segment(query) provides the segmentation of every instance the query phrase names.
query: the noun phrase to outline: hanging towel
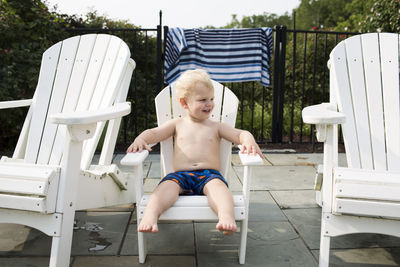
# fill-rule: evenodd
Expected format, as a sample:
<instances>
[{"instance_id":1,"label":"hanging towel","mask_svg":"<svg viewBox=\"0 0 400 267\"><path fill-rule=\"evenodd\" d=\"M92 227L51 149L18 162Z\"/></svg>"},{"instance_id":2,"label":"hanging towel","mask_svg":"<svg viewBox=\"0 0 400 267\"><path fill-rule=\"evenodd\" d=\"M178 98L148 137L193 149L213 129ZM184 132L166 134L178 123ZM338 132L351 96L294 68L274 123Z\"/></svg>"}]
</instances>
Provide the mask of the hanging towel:
<instances>
[{"instance_id":1,"label":"hanging towel","mask_svg":"<svg viewBox=\"0 0 400 267\"><path fill-rule=\"evenodd\" d=\"M176 80L180 74L186 70L199 68L204 69L209 73L211 78L219 82L232 82L259 81L265 86L270 86L270 61L272 53L272 28L232 29L192 29L170 28L167 35L165 55L165 82L169 84Z\"/></svg>"}]
</instances>

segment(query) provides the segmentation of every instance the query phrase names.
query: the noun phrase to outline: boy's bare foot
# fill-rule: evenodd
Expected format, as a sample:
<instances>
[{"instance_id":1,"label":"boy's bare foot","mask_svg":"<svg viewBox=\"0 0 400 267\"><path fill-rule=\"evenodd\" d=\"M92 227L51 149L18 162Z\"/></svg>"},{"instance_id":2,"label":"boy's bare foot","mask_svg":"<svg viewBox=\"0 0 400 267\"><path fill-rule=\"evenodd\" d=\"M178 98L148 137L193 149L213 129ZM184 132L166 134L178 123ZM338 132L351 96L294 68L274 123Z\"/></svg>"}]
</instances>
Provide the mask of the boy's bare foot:
<instances>
[{"instance_id":1,"label":"boy's bare foot","mask_svg":"<svg viewBox=\"0 0 400 267\"><path fill-rule=\"evenodd\" d=\"M219 221L216 226L216 230L217 229L225 235L231 235L235 233L237 229L237 225L236 224L235 219L230 216L220 216Z\"/></svg>"},{"instance_id":2,"label":"boy's bare foot","mask_svg":"<svg viewBox=\"0 0 400 267\"><path fill-rule=\"evenodd\" d=\"M138 226L138 232L149 232L156 233L158 232L158 228L157 219L153 220L154 219L147 219L145 216L141 221L139 225Z\"/></svg>"}]
</instances>

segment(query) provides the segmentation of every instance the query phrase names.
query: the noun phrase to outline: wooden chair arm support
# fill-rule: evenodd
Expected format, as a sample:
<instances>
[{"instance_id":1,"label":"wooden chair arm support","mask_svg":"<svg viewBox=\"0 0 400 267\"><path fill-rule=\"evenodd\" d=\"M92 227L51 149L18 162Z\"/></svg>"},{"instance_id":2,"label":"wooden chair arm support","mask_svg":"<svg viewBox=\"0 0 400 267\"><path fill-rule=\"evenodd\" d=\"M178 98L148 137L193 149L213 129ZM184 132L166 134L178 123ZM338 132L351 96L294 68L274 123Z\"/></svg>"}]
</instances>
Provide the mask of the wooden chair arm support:
<instances>
[{"instance_id":1,"label":"wooden chair arm support","mask_svg":"<svg viewBox=\"0 0 400 267\"><path fill-rule=\"evenodd\" d=\"M128 153L120 160L121 165L130 166L137 166L142 164L149 154L149 151L147 150L142 150L144 151L133 153Z\"/></svg>"},{"instance_id":2,"label":"wooden chair arm support","mask_svg":"<svg viewBox=\"0 0 400 267\"><path fill-rule=\"evenodd\" d=\"M55 124L76 125L85 125L113 119L122 117L130 113L131 108L129 102L125 102L123 103L117 103L110 107L93 111L70 112L68 113L59 113L50 115L50 122Z\"/></svg>"},{"instance_id":3,"label":"wooden chair arm support","mask_svg":"<svg viewBox=\"0 0 400 267\"><path fill-rule=\"evenodd\" d=\"M24 100L6 101L1 101L0 104L0 109L4 109L20 107L30 106L32 102L32 99L24 99Z\"/></svg>"},{"instance_id":4,"label":"wooden chair arm support","mask_svg":"<svg viewBox=\"0 0 400 267\"><path fill-rule=\"evenodd\" d=\"M241 153L239 150L238 154L241 161L242 165L246 166L259 165L263 165L263 161L261 157L258 154L254 155L245 153ZM240 146L239 144L238 146L241 151L242 147L241 144Z\"/></svg>"},{"instance_id":5,"label":"wooden chair arm support","mask_svg":"<svg viewBox=\"0 0 400 267\"><path fill-rule=\"evenodd\" d=\"M302 110L302 117L304 122L308 124L341 124L345 122L345 115L342 113L336 111L336 106L332 104L328 103L321 103L323 104L314 105L307 107Z\"/></svg>"}]
</instances>

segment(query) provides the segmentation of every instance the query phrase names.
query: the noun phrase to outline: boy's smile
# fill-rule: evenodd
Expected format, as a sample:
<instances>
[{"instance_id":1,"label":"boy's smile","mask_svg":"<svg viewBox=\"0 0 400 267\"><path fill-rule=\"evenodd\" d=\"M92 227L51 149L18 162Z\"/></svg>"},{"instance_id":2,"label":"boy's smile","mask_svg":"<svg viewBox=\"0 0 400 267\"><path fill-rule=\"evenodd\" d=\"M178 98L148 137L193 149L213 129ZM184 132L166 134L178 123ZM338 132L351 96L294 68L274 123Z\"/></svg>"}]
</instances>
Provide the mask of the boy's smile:
<instances>
[{"instance_id":1,"label":"boy's smile","mask_svg":"<svg viewBox=\"0 0 400 267\"><path fill-rule=\"evenodd\" d=\"M189 117L195 121L200 121L208 119L214 107L214 90L205 86L203 83L197 83L192 89L190 95L185 99L185 103L184 107L187 111Z\"/></svg>"}]
</instances>

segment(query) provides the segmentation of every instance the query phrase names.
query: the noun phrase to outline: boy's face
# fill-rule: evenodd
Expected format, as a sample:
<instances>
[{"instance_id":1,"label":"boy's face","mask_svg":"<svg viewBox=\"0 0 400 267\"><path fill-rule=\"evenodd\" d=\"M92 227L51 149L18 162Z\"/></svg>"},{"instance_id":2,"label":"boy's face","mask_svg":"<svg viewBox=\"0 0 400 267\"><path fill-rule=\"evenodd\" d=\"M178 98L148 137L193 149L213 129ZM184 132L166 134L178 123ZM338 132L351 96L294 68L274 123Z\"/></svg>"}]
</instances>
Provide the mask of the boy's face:
<instances>
[{"instance_id":1,"label":"boy's face","mask_svg":"<svg viewBox=\"0 0 400 267\"><path fill-rule=\"evenodd\" d=\"M187 111L189 116L193 119L197 121L208 119L214 107L214 90L205 86L203 83L197 83L192 89L189 95L186 99L180 99L182 105Z\"/></svg>"}]
</instances>

